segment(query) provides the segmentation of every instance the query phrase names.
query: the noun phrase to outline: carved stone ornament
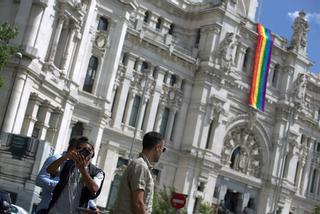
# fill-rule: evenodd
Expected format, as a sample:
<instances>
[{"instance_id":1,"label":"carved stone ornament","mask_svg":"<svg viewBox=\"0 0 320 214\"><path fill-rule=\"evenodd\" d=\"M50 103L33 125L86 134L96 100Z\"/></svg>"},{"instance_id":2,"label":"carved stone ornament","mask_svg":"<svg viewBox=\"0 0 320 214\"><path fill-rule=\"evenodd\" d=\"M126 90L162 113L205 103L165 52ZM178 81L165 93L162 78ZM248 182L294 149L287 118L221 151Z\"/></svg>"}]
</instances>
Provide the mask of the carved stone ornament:
<instances>
[{"instance_id":1,"label":"carved stone ornament","mask_svg":"<svg viewBox=\"0 0 320 214\"><path fill-rule=\"evenodd\" d=\"M226 135L223 149L221 155L221 163L227 165L231 168L242 173L247 175L256 177L260 177L261 173L261 169L263 164L262 161L262 150L257 138L251 131L244 127L241 127L234 129Z\"/></svg>"},{"instance_id":2,"label":"carved stone ornament","mask_svg":"<svg viewBox=\"0 0 320 214\"><path fill-rule=\"evenodd\" d=\"M300 10L299 15L295 20L292 29L293 27L293 32L291 40L290 47L295 49L297 50L300 48L305 49L307 44L307 38L308 26L309 28L308 23L306 19L306 13Z\"/></svg>"},{"instance_id":3,"label":"carved stone ornament","mask_svg":"<svg viewBox=\"0 0 320 214\"><path fill-rule=\"evenodd\" d=\"M304 74L300 74L296 81L295 80L293 91L293 100L296 108L302 108L304 106L304 102L306 90L307 80L307 76Z\"/></svg>"},{"instance_id":4,"label":"carved stone ornament","mask_svg":"<svg viewBox=\"0 0 320 214\"><path fill-rule=\"evenodd\" d=\"M225 37L220 43L217 55L218 63L224 71L229 72L233 63L233 57L234 39L234 33L230 32L228 32Z\"/></svg>"}]
</instances>

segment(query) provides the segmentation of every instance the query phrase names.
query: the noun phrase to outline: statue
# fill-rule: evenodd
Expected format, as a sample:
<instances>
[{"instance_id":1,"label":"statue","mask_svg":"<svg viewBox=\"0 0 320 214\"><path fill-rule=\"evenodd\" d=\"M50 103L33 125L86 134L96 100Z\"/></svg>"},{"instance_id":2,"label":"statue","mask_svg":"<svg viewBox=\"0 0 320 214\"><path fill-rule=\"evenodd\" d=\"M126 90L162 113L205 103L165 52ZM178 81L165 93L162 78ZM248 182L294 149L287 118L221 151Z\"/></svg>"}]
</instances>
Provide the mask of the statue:
<instances>
[{"instance_id":1,"label":"statue","mask_svg":"<svg viewBox=\"0 0 320 214\"><path fill-rule=\"evenodd\" d=\"M308 23L305 18L306 15L305 12L301 11L300 10L299 15L294 21L293 27L293 33L290 46L292 48L299 49L301 46L304 50L306 48L307 42Z\"/></svg>"},{"instance_id":2,"label":"statue","mask_svg":"<svg viewBox=\"0 0 320 214\"><path fill-rule=\"evenodd\" d=\"M225 37L220 44L218 51L218 57L222 69L229 72L232 64L233 62L233 50L234 46L233 42L234 38L234 33L230 32L228 32Z\"/></svg>"},{"instance_id":3,"label":"statue","mask_svg":"<svg viewBox=\"0 0 320 214\"><path fill-rule=\"evenodd\" d=\"M301 73L297 80L294 88L294 92L295 96L294 99L295 103L299 105L303 105L303 101L305 96L306 89L307 79L306 75L302 74Z\"/></svg>"},{"instance_id":4,"label":"statue","mask_svg":"<svg viewBox=\"0 0 320 214\"><path fill-rule=\"evenodd\" d=\"M233 167L234 169L243 173L246 173L246 171L248 163L248 155L244 148L240 147L240 151L237 152L234 159L234 163Z\"/></svg>"}]
</instances>

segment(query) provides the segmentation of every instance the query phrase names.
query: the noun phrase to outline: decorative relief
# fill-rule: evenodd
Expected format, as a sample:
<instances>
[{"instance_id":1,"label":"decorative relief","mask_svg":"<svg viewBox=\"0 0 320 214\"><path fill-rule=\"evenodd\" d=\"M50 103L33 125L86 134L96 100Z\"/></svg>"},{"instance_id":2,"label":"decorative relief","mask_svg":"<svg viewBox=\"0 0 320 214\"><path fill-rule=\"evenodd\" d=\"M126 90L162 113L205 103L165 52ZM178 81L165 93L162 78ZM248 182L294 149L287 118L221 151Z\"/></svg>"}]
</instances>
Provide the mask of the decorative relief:
<instances>
[{"instance_id":1,"label":"decorative relief","mask_svg":"<svg viewBox=\"0 0 320 214\"><path fill-rule=\"evenodd\" d=\"M306 20L306 14L304 11L300 11L299 14L299 16L295 19L292 29L293 27L293 34L291 40L290 48L296 49L297 50L300 48L305 49L307 44L307 37L308 27L308 23Z\"/></svg>"},{"instance_id":2,"label":"decorative relief","mask_svg":"<svg viewBox=\"0 0 320 214\"><path fill-rule=\"evenodd\" d=\"M294 84L293 93L293 101L295 105L298 109L300 109L304 107L305 96L306 92L307 80L307 76L304 74L300 74Z\"/></svg>"},{"instance_id":3,"label":"decorative relief","mask_svg":"<svg viewBox=\"0 0 320 214\"><path fill-rule=\"evenodd\" d=\"M226 72L230 72L231 71L231 67L233 64L233 50L235 45L234 38L234 33L231 32L227 32L225 37L221 42L219 46L219 47L216 58L217 58L217 63L222 67L220 68Z\"/></svg>"},{"instance_id":4,"label":"decorative relief","mask_svg":"<svg viewBox=\"0 0 320 214\"><path fill-rule=\"evenodd\" d=\"M242 127L235 129L228 133L225 139L224 146L221 157L221 162L226 165L229 165L229 167L244 174L256 177L260 177L262 165L263 165L262 160L262 150L256 137L253 133L246 128Z\"/></svg>"}]
</instances>

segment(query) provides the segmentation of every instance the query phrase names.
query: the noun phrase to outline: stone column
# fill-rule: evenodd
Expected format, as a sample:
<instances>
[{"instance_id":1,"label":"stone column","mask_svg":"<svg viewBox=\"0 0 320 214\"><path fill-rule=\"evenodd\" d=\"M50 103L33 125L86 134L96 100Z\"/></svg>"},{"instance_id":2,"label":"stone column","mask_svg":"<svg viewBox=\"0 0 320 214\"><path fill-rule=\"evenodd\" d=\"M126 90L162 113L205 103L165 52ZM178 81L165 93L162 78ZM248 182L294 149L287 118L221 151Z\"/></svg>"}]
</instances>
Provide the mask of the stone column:
<instances>
[{"instance_id":1,"label":"stone column","mask_svg":"<svg viewBox=\"0 0 320 214\"><path fill-rule=\"evenodd\" d=\"M164 104L160 103L158 107L158 112L157 110L156 118L154 126L154 130L159 132L160 131L160 127L162 122L163 117L163 113L165 108Z\"/></svg>"},{"instance_id":2,"label":"stone column","mask_svg":"<svg viewBox=\"0 0 320 214\"><path fill-rule=\"evenodd\" d=\"M199 56L202 61L213 61L215 48L218 46L218 37L221 30L221 26L217 24L212 24L214 25L209 25L202 28L201 29L201 35L200 39L199 44L200 55Z\"/></svg>"},{"instance_id":3,"label":"stone column","mask_svg":"<svg viewBox=\"0 0 320 214\"><path fill-rule=\"evenodd\" d=\"M55 154L61 153L67 147L71 132L70 131L71 119L73 114L74 108L74 103L71 103L73 102L67 100L62 108L63 108L62 111L63 112L62 117L58 126L57 139L56 137L55 148Z\"/></svg>"},{"instance_id":4,"label":"stone column","mask_svg":"<svg viewBox=\"0 0 320 214\"><path fill-rule=\"evenodd\" d=\"M298 173L297 177L298 175L298 180L296 185L297 189L297 193L300 194L301 194L301 183L303 182L302 178L303 180L303 173L305 164L304 160L303 162L299 162L301 163L299 169Z\"/></svg>"},{"instance_id":5,"label":"stone column","mask_svg":"<svg viewBox=\"0 0 320 214\"><path fill-rule=\"evenodd\" d=\"M55 108L51 114L50 120L49 123L49 127L47 131L46 140L51 143L55 142L56 134L58 129L59 121L60 123L60 118L63 112L62 112L60 108Z\"/></svg>"},{"instance_id":6,"label":"stone column","mask_svg":"<svg viewBox=\"0 0 320 214\"><path fill-rule=\"evenodd\" d=\"M94 164L95 164L98 156L98 152L99 152L103 135L104 129L106 125L106 120L105 122L104 118L100 118L100 120L97 124L93 126L89 135L88 134L89 140L93 143L95 150L95 155L91 162Z\"/></svg>"},{"instance_id":7,"label":"stone column","mask_svg":"<svg viewBox=\"0 0 320 214\"><path fill-rule=\"evenodd\" d=\"M114 87L115 79L120 59L125 38L127 32L127 28L130 16L130 11L125 11L124 17L120 19L115 23L110 23L115 25L114 29L110 32L110 41L113 41L110 45L110 55L108 55L108 60L104 60L103 64L101 65L101 69L109 72L102 72L100 76L99 81L103 83L98 89L96 94L101 97L107 99L107 110L111 112L111 105L110 105L112 97L112 92Z\"/></svg>"},{"instance_id":8,"label":"stone column","mask_svg":"<svg viewBox=\"0 0 320 214\"><path fill-rule=\"evenodd\" d=\"M140 72L141 72L141 68L143 61L143 59L141 58L137 58L135 64L136 65L134 69L135 71Z\"/></svg>"},{"instance_id":9,"label":"stone column","mask_svg":"<svg viewBox=\"0 0 320 214\"><path fill-rule=\"evenodd\" d=\"M122 119L125 109L126 102L127 100L130 83L131 80L133 75L132 73L136 57L135 55L129 53L126 58L126 63L125 61L126 67L124 76L119 85L117 95L118 93L118 96L115 101L112 114L113 120L113 126L117 128L121 128Z\"/></svg>"},{"instance_id":10,"label":"stone column","mask_svg":"<svg viewBox=\"0 0 320 214\"><path fill-rule=\"evenodd\" d=\"M58 44L60 37L61 33L65 18L63 14L59 14L57 22L56 30L55 31L52 43L51 42L51 47L48 59L49 63L53 63L55 58L55 55L57 50Z\"/></svg>"},{"instance_id":11,"label":"stone column","mask_svg":"<svg viewBox=\"0 0 320 214\"><path fill-rule=\"evenodd\" d=\"M302 184L302 195L306 196L308 189L310 180L312 179L310 175L310 174L312 167L311 165L313 156L312 153L312 151L314 140L311 140L309 145L308 150L307 160L305 165L304 176ZM308 178L309 175L309 180Z\"/></svg>"},{"instance_id":12,"label":"stone column","mask_svg":"<svg viewBox=\"0 0 320 214\"><path fill-rule=\"evenodd\" d=\"M140 106L138 107L142 109L140 109L139 117L137 123L137 127L135 128L140 129L141 129L142 123L143 123L144 115L146 107L148 100L149 99L145 97L144 100L141 100L141 106L142 104L141 108Z\"/></svg>"},{"instance_id":13,"label":"stone column","mask_svg":"<svg viewBox=\"0 0 320 214\"><path fill-rule=\"evenodd\" d=\"M127 127L129 123L129 122L132 109L134 99L136 95L134 92L129 91L129 97L128 95L127 105L125 110L124 119L124 123Z\"/></svg>"},{"instance_id":14,"label":"stone column","mask_svg":"<svg viewBox=\"0 0 320 214\"><path fill-rule=\"evenodd\" d=\"M238 55L236 57L236 66L237 70L242 71L243 67L245 62L244 61L247 48L241 43L239 42L238 46L237 47L238 51Z\"/></svg>"},{"instance_id":15,"label":"stone column","mask_svg":"<svg viewBox=\"0 0 320 214\"><path fill-rule=\"evenodd\" d=\"M101 190L100 196L98 197L96 201L97 205L102 207L106 207L108 200L109 195L111 186L111 183L114 177L117 164L119 156L118 151L118 144L111 141L107 143L105 156L105 160L103 166L101 167L105 173L105 178L103 186Z\"/></svg>"},{"instance_id":16,"label":"stone column","mask_svg":"<svg viewBox=\"0 0 320 214\"><path fill-rule=\"evenodd\" d=\"M70 30L68 38L67 43L64 54L63 55L61 65L61 71L62 69L65 75L67 72L69 62L70 54L72 51L72 45L74 38L74 37L76 30L76 25L74 21L70 21Z\"/></svg>"},{"instance_id":17,"label":"stone column","mask_svg":"<svg viewBox=\"0 0 320 214\"><path fill-rule=\"evenodd\" d=\"M166 129L165 138L167 143L170 142L170 137L174 127L173 128L174 122L174 121L177 110L176 108L171 108L169 114L169 115L168 121Z\"/></svg>"},{"instance_id":18,"label":"stone column","mask_svg":"<svg viewBox=\"0 0 320 214\"><path fill-rule=\"evenodd\" d=\"M188 80L185 79L184 81L183 88L183 99L181 107L177 114L176 122L175 127L175 134L173 137L174 144L174 148L178 149L179 148L183 138L183 130L184 130L187 118L187 114L188 108L190 101L190 95L192 91L192 82Z\"/></svg>"},{"instance_id":19,"label":"stone column","mask_svg":"<svg viewBox=\"0 0 320 214\"><path fill-rule=\"evenodd\" d=\"M47 6L47 2L45 1L34 1L32 5L28 21L27 28L26 32L25 32L23 45L26 52L32 54L30 55L36 56L36 51L37 51L35 47L36 41L38 34L39 27L43 16L44 10Z\"/></svg>"},{"instance_id":20,"label":"stone column","mask_svg":"<svg viewBox=\"0 0 320 214\"><path fill-rule=\"evenodd\" d=\"M20 104L22 98L25 91L25 87L27 79L27 75L22 71L18 71L17 69L17 75L14 80L13 85L14 83L10 98L7 108L7 111L4 120L2 131L10 133L14 131L14 125L16 118L16 114L18 114L18 108ZM28 95L24 98L28 99ZM14 133L19 133L20 130L16 132Z\"/></svg>"},{"instance_id":21,"label":"stone column","mask_svg":"<svg viewBox=\"0 0 320 214\"><path fill-rule=\"evenodd\" d=\"M210 174L209 174L208 178L207 183L205 186L203 193L203 201L205 202L212 203L212 199L214 194L215 186L216 188L216 183L218 175L214 172Z\"/></svg>"},{"instance_id":22,"label":"stone column","mask_svg":"<svg viewBox=\"0 0 320 214\"><path fill-rule=\"evenodd\" d=\"M37 120L37 115L41 101L37 94L36 93L32 93L30 96L26 112L22 128L21 133L23 135L31 137L33 129L35 124Z\"/></svg>"},{"instance_id":23,"label":"stone column","mask_svg":"<svg viewBox=\"0 0 320 214\"><path fill-rule=\"evenodd\" d=\"M16 12L14 23L17 27L19 30L19 32L17 36L12 40L10 41L14 44L16 44L18 45L22 44L24 36L24 33L27 27L27 21L26 17L29 17L33 1L34 0L23 0L25 1L20 1L18 5L18 9ZM11 4L13 3L12 1Z\"/></svg>"},{"instance_id":24,"label":"stone column","mask_svg":"<svg viewBox=\"0 0 320 214\"><path fill-rule=\"evenodd\" d=\"M210 93L211 85L204 79L197 77L196 83L193 88L191 99L193 100L193 103L189 105L188 114L185 125L185 130L184 134L183 139L184 144L182 149L188 150L192 147L200 147L201 136L203 135L202 129L203 130L204 123L206 114L206 106L208 101L208 97Z\"/></svg>"},{"instance_id":25,"label":"stone column","mask_svg":"<svg viewBox=\"0 0 320 214\"><path fill-rule=\"evenodd\" d=\"M162 67L158 67L156 72L156 82L155 89L153 95L150 95L151 98L148 107L145 118L146 118L145 129L144 128L145 132L147 132L152 131L155 126L155 121L157 113L158 105L159 105L160 97L162 89L162 85L165 73L166 70Z\"/></svg>"},{"instance_id":26,"label":"stone column","mask_svg":"<svg viewBox=\"0 0 320 214\"><path fill-rule=\"evenodd\" d=\"M37 117L37 125L39 125L38 129L39 128L40 129L38 137L38 139L43 140L45 140L46 136L47 130L49 127L49 120L50 122L51 113L53 110L51 106L50 105L49 101L45 100L39 108L39 111Z\"/></svg>"}]
</instances>

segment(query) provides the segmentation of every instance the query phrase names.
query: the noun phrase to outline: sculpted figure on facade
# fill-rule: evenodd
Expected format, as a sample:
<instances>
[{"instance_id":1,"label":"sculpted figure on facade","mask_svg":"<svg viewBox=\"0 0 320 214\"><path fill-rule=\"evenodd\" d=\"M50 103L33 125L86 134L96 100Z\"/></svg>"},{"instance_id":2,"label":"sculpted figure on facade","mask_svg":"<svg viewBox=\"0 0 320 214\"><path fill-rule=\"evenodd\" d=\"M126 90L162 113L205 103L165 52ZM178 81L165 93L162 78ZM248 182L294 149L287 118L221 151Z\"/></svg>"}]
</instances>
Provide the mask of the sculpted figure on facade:
<instances>
[{"instance_id":1,"label":"sculpted figure on facade","mask_svg":"<svg viewBox=\"0 0 320 214\"><path fill-rule=\"evenodd\" d=\"M302 74L300 74L300 75L296 81L294 89L294 101L297 105L301 106L303 105L303 101L305 96L306 89L307 79L306 75Z\"/></svg>"},{"instance_id":2,"label":"sculpted figure on facade","mask_svg":"<svg viewBox=\"0 0 320 214\"><path fill-rule=\"evenodd\" d=\"M234 33L230 32L228 32L225 37L222 41L219 46L218 53L218 60L220 65L222 69L228 72L229 72L233 63L233 57L234 39Z\"/></svg>"},{"instance_id":3,"label":"sculpted figure on facade","mask_svg":"<svg viewBox=\"0 0 320 214\"><path fill-rule=\"evenodd\" d=\"M308 23L305 18L306 15L305 12L301 11L300 10L299 15L295 20L292 29L293 27L293 33L291 41L290 47L295 49L299 49L300 47L304 49L306 48L307 42Z\"/></svg>"}]
</instances>

